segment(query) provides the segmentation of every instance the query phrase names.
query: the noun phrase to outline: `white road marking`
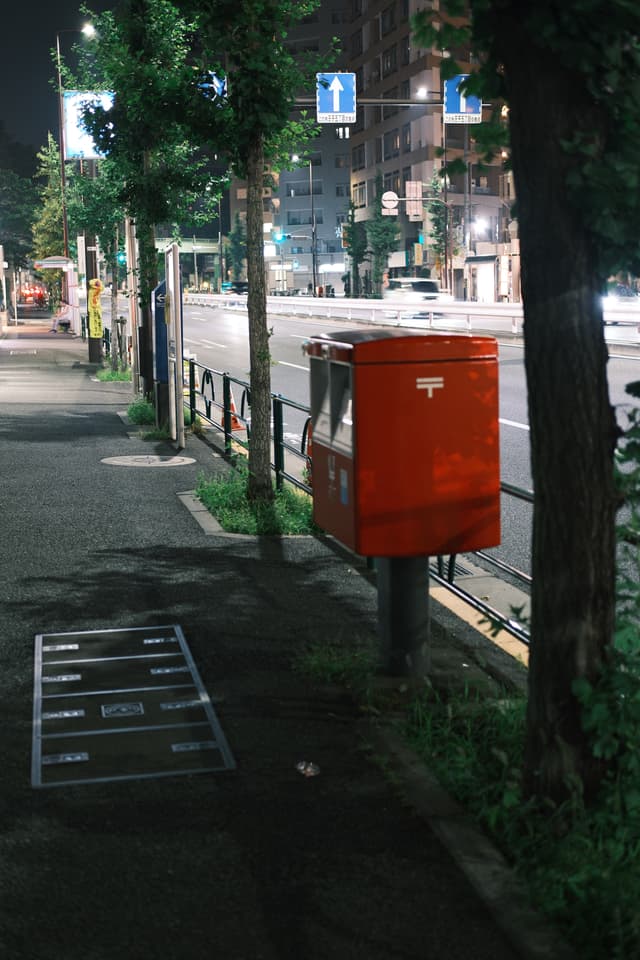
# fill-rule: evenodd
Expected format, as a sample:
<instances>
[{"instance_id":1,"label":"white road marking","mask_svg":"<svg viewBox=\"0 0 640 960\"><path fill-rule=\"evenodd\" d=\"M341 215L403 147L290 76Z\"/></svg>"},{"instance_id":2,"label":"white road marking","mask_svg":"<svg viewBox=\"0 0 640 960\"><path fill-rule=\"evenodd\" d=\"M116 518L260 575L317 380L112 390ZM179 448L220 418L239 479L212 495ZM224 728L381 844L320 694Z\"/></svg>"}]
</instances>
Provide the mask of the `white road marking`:
<instances>
[{"instance_id":1,"label":"white road marking","mask_svg":"<svg viewBox=\"0 0 640 960\"><path fill-rule=\"evenodd\" d=\"M283 361L277 361L277 365L282 365L302 370L306 373L309 373L309 368L305 366L300 365Z\"/></svg>"},{"instance_id":2,"label":"white road marking","mask_svg":"<svg viewBox=\"0 0 640 960\"><path fill-rule=\"evenodd\" d=\"M500 418L499 421L502 424L526 431L529 431L530 429L529 425L507 419Z\"/></svg>"},{"instance_id":3,"label":"white road marking","mask_svg":"<svg viewBox=\"0 0 640 960\"><path fill-rule=\"evenodd\" d=\"M216 347L222 349L228 349L227 345L215 342L210 341L203 338L200 342L205 345L211 347Z\"/></svg>"}]
</instances>

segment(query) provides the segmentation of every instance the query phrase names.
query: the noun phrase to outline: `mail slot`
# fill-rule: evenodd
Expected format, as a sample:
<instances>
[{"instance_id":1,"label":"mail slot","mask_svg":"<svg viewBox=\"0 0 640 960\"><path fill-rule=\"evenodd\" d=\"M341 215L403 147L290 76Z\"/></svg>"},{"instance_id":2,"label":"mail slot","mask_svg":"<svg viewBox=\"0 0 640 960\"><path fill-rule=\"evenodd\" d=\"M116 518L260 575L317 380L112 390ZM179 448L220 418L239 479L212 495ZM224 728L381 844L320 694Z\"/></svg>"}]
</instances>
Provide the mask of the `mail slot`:
<instances>
[{"instance_id":1,"label":"mail slot","mask_svg":"<svg viewBox=\"0 0 640 960\"><path fill-rule=\"evenodd\" d=\"M409 333L397 330L344 331L313 337L304 346L310 360L311 415L313 430L313 490L315 523L357 553L367 556L392 557L450 554L492 546L500 543L500 503L497 342L493 337Z\"/></svg>"}]
</instances>

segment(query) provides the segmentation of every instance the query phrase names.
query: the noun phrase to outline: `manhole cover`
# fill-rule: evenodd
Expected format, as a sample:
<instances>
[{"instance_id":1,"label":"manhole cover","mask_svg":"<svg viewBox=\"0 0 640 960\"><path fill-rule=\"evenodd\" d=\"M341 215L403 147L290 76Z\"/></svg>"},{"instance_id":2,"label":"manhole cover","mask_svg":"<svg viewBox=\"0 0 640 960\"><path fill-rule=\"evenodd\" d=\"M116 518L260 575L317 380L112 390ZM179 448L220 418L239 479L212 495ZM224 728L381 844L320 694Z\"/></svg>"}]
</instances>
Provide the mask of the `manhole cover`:
<instances>
[{"instance_id":1,"label":"manhole cover","mask_svg":"<svg viewBox=\"0 0 640 960\"><path fill-rule=\"evenodd\" d=\"M36 635L32 767L32 786L38 787L223 771L236 765L180 627L175 625Z\"/></svg>"},{"instance_id":2,"label":"manhole cover","mask_svg":"<svg viewBox=\"0 0 640 960\"><path fill-rule=\"evenodd\" d=\"M171 467L191 464L196 462L194 458L179 456L141 455L139 456L124 456L104 458L100 461L106 464L119 466L142 467Z\"/></svg>"}]
</instances>

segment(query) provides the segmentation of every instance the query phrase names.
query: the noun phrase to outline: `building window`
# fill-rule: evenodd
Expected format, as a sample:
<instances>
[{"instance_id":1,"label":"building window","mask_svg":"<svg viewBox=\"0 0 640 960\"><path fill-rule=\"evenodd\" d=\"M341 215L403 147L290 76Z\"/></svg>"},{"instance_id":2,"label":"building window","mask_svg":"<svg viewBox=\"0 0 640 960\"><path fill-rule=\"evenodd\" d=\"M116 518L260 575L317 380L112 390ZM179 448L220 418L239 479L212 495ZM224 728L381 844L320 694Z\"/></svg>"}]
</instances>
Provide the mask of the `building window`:
<instances>
[{"instance_id":1,"label":"building window","mask_svg":"<svg viewBox=\"0 0 640 960\"><path fill-rule=\"evenodd\" d=\"M392 191L400 195L401 193L401 185L400 172L397 170L384 175L383 186L384 191Z\"/></svg>"},{"instance_id":2,"label":"building window","mask_svg":"<svg viewBox=\"0 0 640 960\"><path fill-rule=\"evenodd\" d=\"M400 153L400 132L397 128L384 134L384 160L398 156Z\"/></svg>"},{"instance_id":3,"label":"building window","mask_svg":"<svg viewBox=\"0 0 640 960\"><path fill-rule=\"evenodd\" d=\"M381 33L383 36L395 29L395 2L391 5L384 10L383 10L380 18L381 26Z\"/></svg>"},{"instance_id":4,"label":"building window","mask_svg":"<svg viewBox=\"0 0 640 960\"><path fill-rule=\"evenodd\" d=\"M382 137L375 137L375 163L381 163L383 159L383 142Z\"/></svg>"},{"instance_id":5,"label":"building window","mask_svg":"<svg viewBox=\"0 0 640 960\"><path fill-rule=\"evenodd\" d=\"M397 45L393 45L385 50L382 55L382 74L383 78L388 76L397 70Z\"/></svg>"},{"instance_id":6,"label":"building window","mask_svg":"<svg viewBox=\"0 0 640 960\"><path fill-rule=\"evenodd\" d=\"M298 210L292 210L287 212L287 226L298 226L312 224L312 217L311 210L300 209ZM320 209L314 209L314 215L316 223L320 224L323 223L323 211Z\"/></svg>"},{"instance_id":7,"label":"building window","mask_svg":"<svg viewBox=\"0 0 640 960\"><path fill-rule=\"evenodd\" d=\"M366 186L365 182L361 182L353 185L353 205L358 208L366 206Z\"/></svg>"},{"instance_id":8,"label":"building window","mask_svg":"<svg viewBox=\"0 0 640 960\"><path fill-rule=\"evenodd\" d=\"M336 197L349 197L350 193L350 183L336 183L335 193Z\"/></svg>"},{"instance_id":9,"label":"building window","mask_svg":"<svg viewBox=\"0 0 640 960\"><path fill-rule=\"evenodd\" d=\"M410 101L411 97L410 88L410 80L406 80L401 82L400 87L400 99L406 102Z\"/></svg>"},{"instance_id":10,"label":"building window","mask_svg":"<svg viewBox=\"0 0 640 960\"><path fill-rule=\"evenodd\" d=\"M362 30L360 29L351 35L351 53L354 58L362 54L363 49L362 34Z\"/></svg>"},{"instance_id":11,"label":"building window","mask_svg":"<svg viewBox=\"0 0 640 960\"><path fill-rule=\"evenodd\" d=\"M348 213L338 213L336 216L336 223L338 227L347 222L348 218Z\"/></svg>"},{"instance_id":12,"label":"building window","mask_svg":"<svg viewBox=\"0 0 640 960\"><path fill-rule=\"evenodd\" d=\"M410 37L408 34L400 40L400 60L402 65L408 65L410 62Z\"/></svg>"},{"instance_id":13,"label":"building window","mask_svg":"<svg viewBox=\"0 0 640 960\"><path fill-rule=\"evenodd\" d=\"M352 162L351 166L352 170L364 169L366 165L365 154L365 145L362 144L352 149Z\"/></svg>"},{"instance_id":14,"label":"building window","mask_svg":"<svg viewBox=\"0 0 640 960\"><path fill-rule=\"evenodd\" d=\"M350 135L350 128L347 126L335 126L335 134L338 139L349 139Z\"/></svg>"},{"instance_id":15,"label":"building window","mask_svg":"<svg viewBox=\"0 0 640 960\"><path fill-rule=\"evenodd\" d=\"M334 161L334 166L339 169L347 169L349 164L349 158L348 154L341 154L335 156Z\"/></svg>"},{"instance_id":16,"label":"building window","mask_svg":"<svg viewBox=\"0 0 640 960\"><path fill-rule=\"evenodd\" d=\"M362 0L352 0L352 19L355 19L362 15Z\"/></svg>"},{"instance_id":17,"label":"building window","mask_svg":"<svg viewBox=\"0 0 640 960\"><path fill-rule=\"evenodd\" d=\"M402 131L402 153L411 152L411 123L403 124Z\"/></svg>"},{"instance_id":18,"label":"building window","mask_svg":"<svg viewBox=\"0 0 640 960\"><path fill-rule=\"evenodd\" d=\"M383 107L383 119L387 119L397 114L399 109L398 105L392 105ZM397 87L395 87L385 92L384 97L386 99L398 99L398 91Z\"/></svg>"}]
</instances>

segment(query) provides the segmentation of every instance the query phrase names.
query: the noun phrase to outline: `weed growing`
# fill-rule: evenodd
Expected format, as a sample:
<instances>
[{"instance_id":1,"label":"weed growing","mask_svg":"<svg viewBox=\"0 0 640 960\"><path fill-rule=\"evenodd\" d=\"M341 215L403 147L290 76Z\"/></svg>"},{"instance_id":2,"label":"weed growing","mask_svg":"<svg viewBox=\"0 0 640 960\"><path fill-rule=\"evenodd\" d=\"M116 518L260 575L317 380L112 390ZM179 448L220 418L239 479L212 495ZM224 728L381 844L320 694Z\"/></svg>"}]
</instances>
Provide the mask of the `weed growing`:
<instances>
[{"instance_id":1,"label":"weed growing","mask_svg":"<svg viewBox=\"0 0 640 960\"><path fill-rule=\"evenodd\" d=\"M247 474L244 468L220 477L207 478L201 475L196 488L196 495L219 522L225 531L258 535L311 534L317 531L312 518L312 501L307 495L288 488L276 490L273 503L251 502L247 496Z\"/></svg>"},{"instance_id":2,"label":"weed growing","mask_svg":"<svg viewBox=\"0 0 640 960\"><path fill-rule=\"evenodd\" d=\"M143 425L155 423L155 410L153 404L147 399L143 397L138 397L127 407L127 416L132 423Z\"/></svg>"},{"instance_id":3,"label":"weed growing","mask_svg":"<svg viewBox=\"0 0 640 960\"><path fill-rule=\"evenodd\" d=\"M113 370L110 368L101 368L96 371L96 376L99 381L106 382L112 382L116 381L121 382L130 382L132 379L132 373L130 368Z\"/></svg>"},{"instance_id":4,"label":"weed growing","mask_svg":"<svg viewBox=\"0 0 640 960\"><path fill-rule=\"evenodd\" d=\"M502 850L529 889L532 905L551 920L585 960L638 956L640 949L640 914L638 907L640 892L640 834L638 822L621 820L608 783L597 805L585 809L577 793L569 809L538 802L525 802L522 797L521 776L526 702L523 696L498 701L462 698L446 702L433 693L412 704L406 726L406 738L448 791L461 801Z\"/></svg>"},{"instance_id":5,"label":"weed growing","mask_svg":"<svg viewBox=\"0 0 640 960\"><path fill-rule=\"evenodd\" d=\"M351 689L365 692L378 663L378 651L375 644L370 637L350 634L342 636L306 644L299 653L294 664L294 668L305 674L325 683L339 683Z\"/></svg>"}]
</instances>

